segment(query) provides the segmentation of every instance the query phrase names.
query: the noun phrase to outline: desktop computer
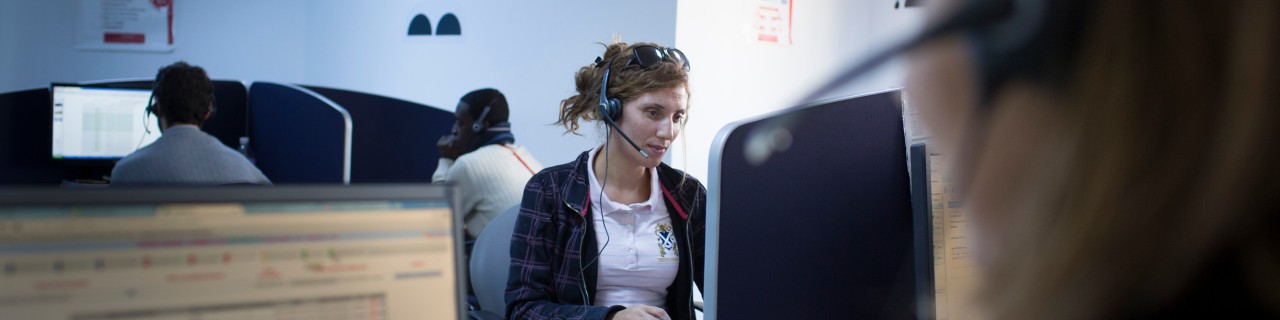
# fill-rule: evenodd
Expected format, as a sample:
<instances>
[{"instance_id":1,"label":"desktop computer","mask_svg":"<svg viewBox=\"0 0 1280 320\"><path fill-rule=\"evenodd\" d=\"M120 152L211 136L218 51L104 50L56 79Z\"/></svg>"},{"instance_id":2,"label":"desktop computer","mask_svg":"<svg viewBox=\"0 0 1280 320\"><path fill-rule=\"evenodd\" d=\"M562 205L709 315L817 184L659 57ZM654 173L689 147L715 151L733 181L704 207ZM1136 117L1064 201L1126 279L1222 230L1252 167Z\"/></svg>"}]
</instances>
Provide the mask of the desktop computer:
<instances>
[{"instance_id":1,"label":"desktop computer","mask_svg":"<svg viewBox=\"0 0 1280 320\"><path fill-rule=\"evenodd\" d=\"M51 99L50 125L52 131L51 158L60 161L83 161L88 162L117 160L158 139L160 135L157 119L144 113L152 92L148 89L111 87L103 85L55 84L50 85Z\"/></svg>"},{"instance_id":2,"label":"desktop computer","mask_svg":"<svg viewBox=\"0 0 1280 320\"><path fill-rule=\"evenodd\" d=\"M463 311L464 298L460 221L452 212L448 187L436 185L367 185L359 186L305 186L188 188L20 189L0 190L0 307L8 319L460 319Z\"/></svg>"}]
</instances>

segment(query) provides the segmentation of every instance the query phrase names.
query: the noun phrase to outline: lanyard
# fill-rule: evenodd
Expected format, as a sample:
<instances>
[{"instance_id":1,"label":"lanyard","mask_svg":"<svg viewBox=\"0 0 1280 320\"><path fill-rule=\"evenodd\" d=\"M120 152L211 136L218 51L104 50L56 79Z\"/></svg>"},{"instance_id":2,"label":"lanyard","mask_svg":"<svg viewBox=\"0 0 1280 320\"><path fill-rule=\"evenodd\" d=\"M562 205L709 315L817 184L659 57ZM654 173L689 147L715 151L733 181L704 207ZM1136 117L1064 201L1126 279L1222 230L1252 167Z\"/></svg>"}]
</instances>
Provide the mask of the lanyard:
<instances>
[{"instance_id":1,"label":"lanyard","mask_svg":"<svg viewBox=\"0 0 1280 320\"><path fill-rule=\"evenodd\" d=\"M532 169L518 154L515 149L508 146L504 144L499 144L503 147L507 149L512 152L512 153L521 164L532 174L536 174Z\"/></svg>"}]
</instances>

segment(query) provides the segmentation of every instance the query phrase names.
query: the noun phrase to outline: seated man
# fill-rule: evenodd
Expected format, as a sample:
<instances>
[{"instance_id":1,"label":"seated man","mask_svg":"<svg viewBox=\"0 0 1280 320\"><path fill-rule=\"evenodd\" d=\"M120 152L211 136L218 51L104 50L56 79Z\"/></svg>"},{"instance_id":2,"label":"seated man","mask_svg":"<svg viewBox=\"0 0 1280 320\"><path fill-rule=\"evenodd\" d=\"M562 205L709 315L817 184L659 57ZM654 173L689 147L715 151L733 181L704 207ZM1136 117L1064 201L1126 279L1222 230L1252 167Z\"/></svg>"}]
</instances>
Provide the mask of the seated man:
<instances>
[{"instance_id":1,"label":"seated man","mask_svg":"<svg viewBox=\"0 0 1280 320\"><path fill-rule=\"evenodd\" d=\"M153 143L136 151L117 162L112 172L112 185L180 185L271 184L267 177L240 153L224 145L217 139L202 131L200 127L214 112L213 84L203 69L181 61L160 69L153 90L153 102L146 111L156 114L162 136Z\"/></svg>"},{"instance_id":2,"label":"seated man","mask_svg":"<svg viewBox=\"0 0 1280 320\"><path fill-rule=\"evenodd\" d=\"M457 119L452 134L441 137L437 145L442 156L433 177L433 182L453 182L459 195L459 210L463 215L468 236L472 239L476 238L484 227L502 211L520 204L525 183L538 171L542 171L542 165L524 148L514 144L514 137L508 122L509 109L504 94L494 89L483 89L469 92L461 98L456 108Z\"/></svg>"}]
</instances>

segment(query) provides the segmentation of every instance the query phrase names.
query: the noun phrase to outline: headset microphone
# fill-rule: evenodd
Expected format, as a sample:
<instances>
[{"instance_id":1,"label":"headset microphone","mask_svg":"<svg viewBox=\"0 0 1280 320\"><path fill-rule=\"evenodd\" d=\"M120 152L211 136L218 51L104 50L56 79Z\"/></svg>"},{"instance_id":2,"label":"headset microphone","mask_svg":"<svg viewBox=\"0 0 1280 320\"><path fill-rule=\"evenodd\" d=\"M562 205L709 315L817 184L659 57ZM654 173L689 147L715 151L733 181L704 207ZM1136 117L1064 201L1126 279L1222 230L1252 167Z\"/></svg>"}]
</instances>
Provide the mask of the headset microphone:
<instances>
[{"instance_id":1,"label":"headset microphone","mask_svg":"<svg viewBox=\"0 0 1280 320\"><path fill-rule=\"evenodd\" d=\"M153 88L150 95L146 106L144 110L144 116L143 127L145 131L145 134L151 134L148 121L150 116L155 114L155 106L154 102L155 96L155 89L153 84Z\"/></svg>"},{"instance_id":2,"label":"headset microphone","mask_svg":"<svg viewBox=\"0 0 1280 320\"><path fill-rule=\"evenodd\" d=\"M624 133L620 130L614 121L614 119L621 116L622 112L621 102L617 99L606 98L606 94L607 84L610 73L610 68L606 67L600 91L599 106L599 110L600 116L605 122L609 126L616 132L629 144L645 158L649 158L651 156L635 143Z\"/></svg>"},{"instance_id":3,"label":"headset microphone","mask_svg":"<svg viewBox=\"0 0 1280 320\"><path fill-rule=\"evenodd\" d=\"M135 150L141 148L142 142L145 140L146 136L153 133L149 130L150 126L148 122L151 115L156 115L158 124L161 120L157 112L157 107L155 103L156 96L156 92L160 89L160 85L163 81L165 76L169 70L163 68L155 82L152 83L152 89L144 110L143 127L145 132L143 136L140 138ZM163 132L162 128L159 129Z\"/></svg>"},{"instance_id":4,"label":"headset microphone","mask_svg":"<svg viewBox=\"0 0 1280 320\"><path fill-rule=\"evenodd\" d=\"M144 129L147 134L151 134L149 126L146 122L151 115L156 115L158 121L160 121L155 100L156 98L156 92L160 89L160 85L163 81L169 70L168 69L164 69L152 84L152 89L148 99L144 114Z\"/></svg>"}]
</instances>

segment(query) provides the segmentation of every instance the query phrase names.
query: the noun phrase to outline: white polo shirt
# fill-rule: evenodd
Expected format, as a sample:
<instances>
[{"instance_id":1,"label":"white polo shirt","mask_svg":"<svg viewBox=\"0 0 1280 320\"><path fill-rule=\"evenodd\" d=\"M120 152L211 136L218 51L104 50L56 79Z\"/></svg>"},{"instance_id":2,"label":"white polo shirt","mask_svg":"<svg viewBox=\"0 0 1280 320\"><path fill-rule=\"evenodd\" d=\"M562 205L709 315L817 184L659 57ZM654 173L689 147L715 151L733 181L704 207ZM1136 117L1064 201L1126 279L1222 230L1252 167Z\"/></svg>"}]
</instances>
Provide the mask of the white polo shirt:
<instances>
[{"instance_id":1,"label":"white polo shirt","mask_svg":"<svg viewBox=\"0 0 1280 320\"><path fill-rule=\"evenodd\" d=\"M621 204L608 199L608 195L601 192L602 184L597 180L593 165L588 165L592 217L598 246L603 247L598 260L599 269L594 305L602 306L643 304L663 308L666 300L667 289L673 282L679 270L679 259L677 241L668 209L663 201L656 168L651 170L651 192L648 200L639 203ZM590 152L588 164L593 164L600 147Z\"/></svg>"}]
</instances>

